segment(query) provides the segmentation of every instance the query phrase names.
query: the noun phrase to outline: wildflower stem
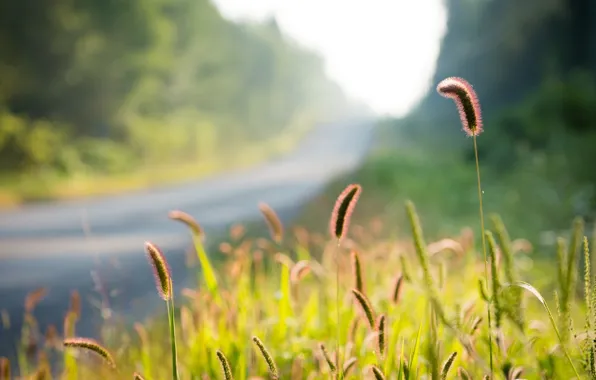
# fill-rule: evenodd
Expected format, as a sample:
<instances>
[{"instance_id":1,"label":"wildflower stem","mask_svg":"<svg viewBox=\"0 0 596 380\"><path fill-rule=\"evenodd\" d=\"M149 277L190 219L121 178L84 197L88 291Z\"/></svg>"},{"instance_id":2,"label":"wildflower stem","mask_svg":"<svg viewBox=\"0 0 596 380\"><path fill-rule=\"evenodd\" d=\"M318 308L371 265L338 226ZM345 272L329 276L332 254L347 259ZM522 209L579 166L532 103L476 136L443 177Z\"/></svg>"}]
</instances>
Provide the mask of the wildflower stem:
<instances>
[{"instance_id":1,"label":"wildflower stem","mask_svg":"<svg viewBox=\"0 0 596 380\"><path fill-rule=\"evenodd\" d=\"M343 373L338 369L343 368L339 365L341 364L340 355L340 338L341 334L340 315L340 274L339 276L340 268L340 262L339 258L340 250L340 240L338 239L336 248L335 249L336 275L336 299L337 333L337 337L336 360L336 366L338 375L337 375L340 380L343 378Z\"/></svg>"},{"instance_id":2,"label":"wildflower stem","mask_svg":"<svg viewBox=\"0 0 596 380\"><path fill-rule=\"evenodd\" d=\"M169 325L171 346L172 364L172 368L173 380L179 380L178 370L177 355L177 348L175 332L175 322L174 307L174 303L173 290L170 299L166 303L168 314Z\"/></svg>"},{"instance_id":3,"label":"wildflower stem","mask_svg":"<svg viewBox=\"0 0 596 380\"><path fill-rule=\"evenodd\" d=\"M487 284L488 282L488 265L486 249L486 242L484 220L483 206L481 182L477 142L476 134L473 134L473 140L475 157L479 203L479 212L481 227L482 245L484 260L485 276ZM490 303L489 301L487 305L488 337L489 341L490 369L490 376L493 377L493 353L492 330Z\"/></svg>"}]
</instances>

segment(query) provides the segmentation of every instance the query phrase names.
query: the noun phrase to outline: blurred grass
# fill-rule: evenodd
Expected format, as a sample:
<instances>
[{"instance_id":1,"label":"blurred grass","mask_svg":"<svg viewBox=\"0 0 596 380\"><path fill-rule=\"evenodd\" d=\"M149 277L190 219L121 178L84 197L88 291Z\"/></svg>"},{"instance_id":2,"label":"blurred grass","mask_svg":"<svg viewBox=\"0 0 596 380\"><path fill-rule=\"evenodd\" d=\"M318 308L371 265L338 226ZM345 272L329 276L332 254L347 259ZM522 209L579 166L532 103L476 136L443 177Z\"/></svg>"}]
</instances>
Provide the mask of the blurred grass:
<instances>
[{"instance_id":1,"label":"blurred grass","mask_svg":"<svg viewBox=\"0 0 596 380\"><path fill-rule=\"evenodd\" d=\"M549 216L563 218L571 212L544 195L539 172L531 173L541 163L531 163L501 177L482 167L487 215L498 213L504 221L512 242L505 240L493 220L487 218L487 229L495 232L496 243L493 252L496 282L484 277L480 258L475 171L459 155L439 146L421 146L406 138L388 141L379 129L379 145L359 171L336 180L322 195L306 206L296 224L309 226L288 228L283 239L264 237L263 226L232 227L217 249L208 248L217 283L216 295L199 267L196 288L182 290L183 297L177 300L176 320L181 379L223 378L216 351L220 350L229 360L234 379L269 378L267 364L251 340L258 336L268 348L282 379L313 379L333 377L319 345L324 344L334 362L337 326L341 333L342 360L353 359L357 363L345 379L371 378L372 365L390 379L437 378L450 354L457 353L446 379L463 378L464 371L475 379L489 374L489 333L494 343L495 379L572 379L575 373L565 356L565 348L584 378L595 378L590 362L596 351L592 337L596 308L593 299L585 295L596 290L588 273L583 287L578 274L586 269L573 239L585 235L594 243L591 232L581 223L574 223L574 235L564 231L558 247L539 238ZM168 330L163 316L154 316L136 325L134 331L110 320L101 329L101 342L113 353L119 366L118 374L77 351L76 378L130 378L133 371L140 371L149 379L165 379L172 370L164 359L169 355ZM360 183L364 189L352 219L349 235L340 248L340 299L335 298L335 240L327 236L329 216L337 195L350 182ZM380 353L378 331L368 325L362 310L350 292L357 286L357 277L363 278L363 292L369 300L376 317L384 314L386 321L384 355ZM528 282L538 289L556 315L553 320L558 330L564 332L562 346L543 306L530 292L508 293L506 284L512 280ZM415 200L426 240L418 249L412 242L412 226L403 209L405 199ZM61 348L50 349L46 348L20 361L27 375L40 370L40 355L61 354ZM500 322L495 330L489 332L484 319L488 301L499 307ZM358 251L362 273L358 277L349 255ZM425 272L429 273L431 285L437 289L438 302L432 298ZM297 269L307 264L309 272L298 276ZM429 259L428 271L421 266L421 256ZM437 318L438 307L445 311L445 321ZM563 308L556 300L567 300ZM341 310L337 321L336 306Z\"/></svg>"},{"instance_id":2,"label":"blurred grass","mask_svg":"<svg viewBox=\"0 0 596 380\"><path fill-rule=\"evenodd\" d=\"M326 378L330 376L329 367L319 347L322 342L333 358L337 321L335 315L335 241L324 234L298 227L287 228L281 244L262 235L246 234L246 230L235 224L218 248L210 251L211 258L216 261L217 296L213 295L199 268L196 288L183 290L177 301L177 336L181 379L222 378L221 368L215 353L220 349L229 360L235 379L268 378L268 366L251 339L258 336L270 352L282 379ZM485 304L478 292L478 281L482 274L478 245L465 232L453 235L448 239L428 240L430 270L440 295L440 303L456 328L450 328L433 318L423 274L411 238L391 239L393 226L373 220L366 222L364 206L358 204L348 238L342 245L340 265L341 296L339 300L340 314L341 346L346 358L354 358L356 364L346 379L370 378L371 366L376 365L389 379L397 379L407 360L412 379L419 379L438 371L451 353L458 352L447 379L455 379L461 366L475 379L488 373L487 328L482 320L477 330L472 329L477 317L485 316ZM165 379L170 377L168 330L164 316L156 315L128 329L112 318L102 326L100 342L108 348L118 364L117 373L83 352L70 350L68 357L74 379L130 379L133 371L139 371L148 379ZM540 303L525 292L523 298L524 329L520 330L509 318L505 318L499 331L495 333L499 339L495 357L496 379L506 379L514 368L521 368L525 379L571 379L572 371L557 345L557 338ZM554 274L557 266L542 260L537 252L524 253L517 248L513 250L514 264L520 279L533 283L543 294L554 310L552 291L560 286ZM350 293L356 285L354 270L349 254L353 249L360 253L364 294L370 300L375 316L386 315L385 355L380 355L375 331L368 326L361 310ZM37 350L27 355L23 345L22 374L32 375L41 370L44 358L61 356L60 335L36 341ZM572 315L577 329L582 323L586 310L579 297L572 296ZM583 346L569 340L568 345L575 363L580 368ZM34 318L28 318L29 337L44 335L35 331ZM404 276L398 298L394 299L396 278ZM298 262L306 262L309 271L297 275ZM404 214L403 205L397 205L390 210L396 214ZM502 263L497 269L501 279L507 275ZM52 362L53 371L62 372L57 362ZM580 271L582 267L573 265L573 271ZM367 198L365 187L361 201Z\"/></svg>"},{"instance_id":3,"label":"blurred grass","mask_svg":"<svg viewBox=\"0 0 596 380\"><path fill-rule=\"evenodd\" d=\"M295 124L277 136L252 144L246 144L235 150L233 154L226 152L217 152L196 162L187 162L144 165L131 172L108 174L93 173L84 169L78 171L74 174L66 176L58 174L52 171L39 171L36 175L29 172L25 173L0 176L0 208L7 208L16 206L25 202L61 199L69 199L88 196L95 196L115 194L158 186L169 185L202 178L225 171L245 168L269 160L293 150L311 129L312 124Z\"/></svg>"},{"instance_id":4,"label":"blurred grass","mask_svg":"<svg viewBox=\"0 0 596 380\"><path fill-rule=\"evenodd\" d=\"M377 129L376 144L370 155L358 170L342 177L334 179L330 185L307 206L296 222L321 229L325 219L324 214L332 205L338 192L349 182L360 183L366 190L367 195L363 200L362 212L366 218L377 218L388 224L395 226L395 233L402 231L406 221L405 216L394 212L394 208L410 198L419 206L418 211L426 220L425 229L433 239L458 234L462 227L471 226L479 235L477 186L473 162L466 161L461 152L429 136L421 140L393 130L390 135L382 123ZM570 201L573 187L555 186L548 180L547 172L552 168L539 159L519 162L514 169L504 173L498 172L492 167L480 162L485 214L497 213L502 216L513 236L524 237L536 244L554 244L554 240L546 238L566 228L574 215L573 205Z\"/></svg>"}]
</instances>

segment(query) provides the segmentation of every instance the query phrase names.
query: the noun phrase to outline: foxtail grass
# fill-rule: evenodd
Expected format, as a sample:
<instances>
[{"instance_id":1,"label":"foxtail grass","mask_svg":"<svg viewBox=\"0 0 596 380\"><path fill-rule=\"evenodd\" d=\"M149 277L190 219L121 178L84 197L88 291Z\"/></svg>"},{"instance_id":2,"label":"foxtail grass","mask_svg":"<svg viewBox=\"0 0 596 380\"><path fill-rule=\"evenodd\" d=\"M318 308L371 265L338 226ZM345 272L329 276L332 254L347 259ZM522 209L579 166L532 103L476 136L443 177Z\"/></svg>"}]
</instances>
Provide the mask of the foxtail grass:
<instances>
[{"instance_id":1,"label":"foxtail grass","mask_svg":"<svg viewBox=\"0 0 596 380\"><path fill-rule=\"evenodd\" d=\"M341 368L341 337L340 298L340 254L339 250L342 239L344 238L349 228L349 223L357 202L363 189L359 184L350 184L340 194L336 200L332 213L329 227L331 235L335 237L337 241L337 245L335 249L336 275L336 307L337 325L336 364L336 368ZM339 373L339 378L343 379L343 374Z\"/></svg>"},{"instance_id":2,"label":"foxtail grass","mask_svg":"<svg viewBox=\"0 0 596 380\"><path fill-rule=\"evenodd\" d=\"M376 380L385 380L385 376L380 368L377 368L379 367L373 365L371 368L374 376Z\"/></svg>"},{"instance_id":3,"label":"foxtail grass","mask_svg":"<svg viewBox=\"0 0 596 380\"><path fill-rule=\"evenodd\" d=\"M343 368L342 370L344 378L349 375L350 371L353 369L357 362L357 360L355 357L351 357L344 362Z\"/></svg>"},{"instance_id":4,"label":"foxtail grass","mask_svg":"<svg viewBox=\"0 0 596 380\"><path fill-rule=\"evenodd\" d=\"M334 373L338 370L337 369L336 365L329 354L324 344L320 342L319 347L323 356L323 357L327 363L331 372Z\"/></svg>"},{"instance_id":5,"label":"foxtail grass","mask_svg":"<svg viewBox=\"0 0 596 380\"><path fill-rule=\"evenodd\" d=\"M218 350L216 353L218 359L222 368L223 373L224 377L225 380L234 380L231 369L230 364L228 360L222 351Z\"/></svg>"},{"instance_id":6,"label":"foxtail grass","mask_svg":"<svg viewBox=\"0 0 596 380\"><path fill-rule=\"evenodd\" d=\"M283 225L277 214L267 203L261 202L259 205L259 209L263 216L268 226L272 240L279 244L283 241L284 234L284 230Z\"/></svg>"},{"instance_id":7,"label":"foxtail grass","mask_svg":"<svg viewBox=\"0 0 596 380\"><path fill-rule=\"evenodd\" d=\"M386 318L384 314L381 314L378 318L375 325L375 329L377 333L377 343L380 357L382 358L385 354L386 342Z\"/></svg>"},{"instance_id":8,"label":"foxtail grass","mask_svg":"<svg viewBox=\"0 0 596 380\"><path fill-rule=\"evenodd\" d=\"M116 364L111 353L105 348L95 340L88 338L82 338L78 337L76 338L69 338L64 340L63 344L65 348L72 348L81 349L94 354L103 359L103 360L108 366L112 368L116 368Z\"/></svg>"},{"instance_id":9,"label":"foxtail grass","mask_svg":"<svg viewBox=\"0 0 596 380\"><path fill-rule=\"evenodd\" d=\"M218 291L218 282L213 267L205 250L203 242L205 235L203 230L197 221L190 215L182 211L174 210L169 213L170 219L183 223L190 229L194 247L195 249L200 263L205 284L213 297L219 300L220 299L220 295Z\"/></svg>"},{"instance_id":10,"label":"foxtail grass","mask_svg":"<svg viewBox=\"0 0 596 380\"><path fill-rule=\"evenodd\" d=\"M258 348L261 354L265 360L268 366L270 375L272 380L276 380L279 379L279 375L277 367L271 355L261 340L257 337L253 335L252 339L255 344Z\"/></svg>"},{"instance_id":11,"label":"foxtail grass","mask_svg":"<svg viewBox=\"0 0 596 380\"><path fill-rule=\"evenodd\" d=\"M581 379L581 378L566 347L566 345L563 337L559 331L557 324L551 311L546 301L539 291L534 287L530 284L522 281L518 281L518 282L510 284L505 284L505 286L514 286L519 287L526 290L532 294L541 304L546 311L548 315L549 319L559 341L561 349L572 369L577 379Z\"/></svg>"},{"instance_id":12,"label":"foxtail grass","mask_svg":"<svg viewBox=\"0 0 596 380\"><path fill-rule=\"evenodd\" d=\"M479 211L485 274L485 280L489 282L489 275L485 231L482 190L478 153L477 136L483 131L483 127L480 104L476 93L471 84L462 78L456 77L449 77L440 82L437 86L437 92L444 97L454 100L458 109L461 123L465 133L473 138L473 145L475 158L479 206ZM491 303L487 301L487 313L490 365L490 376L492 379L494 373L492 331L491 314Z\"/></svg>"},{"instance_id":13,"label":"foxtail grass","mask_svg":"<svg viewBox=\"0 0 596 380\"><path fill-rule=\"evenodd\" d=\"M453 353L449 355L449 356L445 362L442 367L441 374L441 380L446 380L449 372L457 355L457 352L453 352Z\"/></svg>"},{"instance_id":14,"label":"foxtail grass","mask_svg":"<svg viewBox=\"0 0 596 380\"><path fill-rule=\"evenodd\" d=\"M367 297L356 289L352 289L353 294L361 308L371 329L375 329L375 315L371 304Z\"/></svg>"},{"instance_id":15,"label":"foxtail grass","mask_svg":"<svg viewBox=\"0 0 596 380\"><path fill-rule=\"evenodd\" d=\"M145 246L147 255L155 276L157 290L161 298L165 301L168 314L168 322L169 327L171 351L172 371L173 380L179 380L179 375L177 355L177 346L175 330L175 320L174 297L173 284L169 267L165 257L160 249L152 243L146 241Z\"/></svg>"}]
</instances>

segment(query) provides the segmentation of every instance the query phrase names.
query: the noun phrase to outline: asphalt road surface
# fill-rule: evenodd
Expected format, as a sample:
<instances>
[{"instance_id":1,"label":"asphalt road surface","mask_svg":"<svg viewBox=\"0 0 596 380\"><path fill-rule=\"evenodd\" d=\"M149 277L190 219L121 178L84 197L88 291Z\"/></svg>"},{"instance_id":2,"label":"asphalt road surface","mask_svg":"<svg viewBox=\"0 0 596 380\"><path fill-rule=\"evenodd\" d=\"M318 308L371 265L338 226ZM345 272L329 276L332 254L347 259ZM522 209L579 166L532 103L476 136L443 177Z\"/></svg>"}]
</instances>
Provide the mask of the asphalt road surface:
<instances>
[{"instance_id":1,"label":"asphalt road surface","mask_svg":"<svg viewBox=\"0 0 596 380\"><path fill-rule=\"evenodd\" d=\"M0 329L0 356L8 356L14 364L17 340L20 332L26 294L39 287L47 287L49 292L34 311L43 332L48 324L55 324L61 333L65 313L68 307L70 291L77 288L83 299L83 316L77 327L78 335L95 336L97 324L101 322L98 309L89 301L90 297L99 298L92 275L98 275L106 289L116 289L119 293L110 299L110 306L115 312L132 320L146 317L164 307L155 293L153 278L144 253L144 241L152 241L164 250L172 270L175 286L188 283L190 276L185 266L184 253L190 242L189 232L182 224L168 220L167 213L175 208L192 214L208 232L220 230L236 222L244 222L260 218L258 203L263 200L276 210L284 220L290 218L334 177L353 169L361 163L370 145L373 121L359 120L321 126L311 133L293 153L254 168L226 173L202 180L166 188L90 199L30 205L14 210L0 211L0 308L9 312L11 329Z\"/></svg>"}]
</instances>

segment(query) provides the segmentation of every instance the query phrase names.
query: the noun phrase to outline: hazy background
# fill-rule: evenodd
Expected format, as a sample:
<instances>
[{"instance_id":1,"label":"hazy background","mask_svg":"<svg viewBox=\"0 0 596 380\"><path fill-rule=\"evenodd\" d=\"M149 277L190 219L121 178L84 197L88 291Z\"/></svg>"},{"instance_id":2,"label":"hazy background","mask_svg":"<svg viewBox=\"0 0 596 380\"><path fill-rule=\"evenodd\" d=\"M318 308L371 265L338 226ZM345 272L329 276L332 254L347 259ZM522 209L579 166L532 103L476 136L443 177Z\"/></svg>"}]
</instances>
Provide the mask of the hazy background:
<instances>
[{"instance_id":1,"label":"hazy background","mask_svg":"<svg viewBox=\"0 0 596 380\"><path fill-rule=\"evenodd\" d=\"M403 200L415 201L430 239L459 233L463 226L472 226L478 234L477 191L471 140L463 134L454 103L436 94L436 85L447 76L462 76L474 85L479 97L486 131L478 137L486 213L500 213L513 238L527 237L543 257L551 259L554 232L566 231L574 215L582 215L592 229L596 200L596 7L593 0L352 0L136 0L7 0L0 2L0 299L13 319L22 316L23 296L38 286L62 286L42 305L45 315L61 323L71 288L92 292L90 251L104 250L118 260L128 254L124 269L105 268L118 291L135 289L135 294L118 293L120 305L152 291L150 272L131 286L143 257L142 242L148 238L172 242L171 255L181 273L186 270L183 252L188 246L187 230L167 220L167 211L180 207L211 228L260 217L256 203L265 201L314 231L325 231L334 198L350 182L360 182L364 189L356 220L382 219L394 234L403 232ZM4 342L16 341L17 324Z\"/></svg>"}]
</instances>

